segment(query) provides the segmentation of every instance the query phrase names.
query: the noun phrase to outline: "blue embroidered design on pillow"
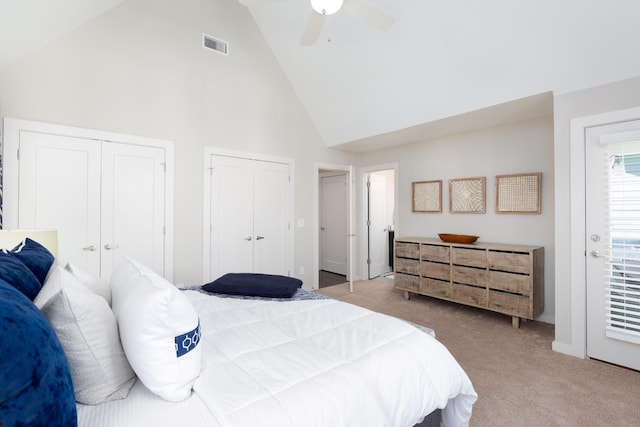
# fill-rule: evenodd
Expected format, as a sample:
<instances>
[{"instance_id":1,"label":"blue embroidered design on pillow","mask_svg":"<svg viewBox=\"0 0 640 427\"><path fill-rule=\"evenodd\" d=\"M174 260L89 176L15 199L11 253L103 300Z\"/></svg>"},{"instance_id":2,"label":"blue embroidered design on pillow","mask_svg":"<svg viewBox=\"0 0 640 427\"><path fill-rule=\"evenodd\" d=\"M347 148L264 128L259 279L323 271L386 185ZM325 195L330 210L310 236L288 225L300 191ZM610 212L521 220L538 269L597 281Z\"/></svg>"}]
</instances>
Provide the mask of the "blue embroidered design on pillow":
<instances>
[{"instance_id":1,"label":"blue embroidered design on pillow","mask_svg":"<svg viewBox=\"0 0 640 427\"><path fill-rule=\"evenodd\" d=\"M175 337L175 342L176 356L180 357L184 355L195 348L198 344L200 340L200 323L199 321L197 327L193 330L184 334Z\"/></svg>"}]
</instances>

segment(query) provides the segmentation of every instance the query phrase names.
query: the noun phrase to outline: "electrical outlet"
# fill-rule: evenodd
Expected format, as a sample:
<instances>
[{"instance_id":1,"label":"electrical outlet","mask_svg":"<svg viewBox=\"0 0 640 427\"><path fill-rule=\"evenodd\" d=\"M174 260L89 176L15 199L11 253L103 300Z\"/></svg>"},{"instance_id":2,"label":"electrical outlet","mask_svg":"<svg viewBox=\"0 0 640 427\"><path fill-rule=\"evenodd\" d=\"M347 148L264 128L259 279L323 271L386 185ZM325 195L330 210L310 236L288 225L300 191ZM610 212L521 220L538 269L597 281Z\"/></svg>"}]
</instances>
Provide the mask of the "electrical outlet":
<instances>
[{"instance_id":1,"label":"electrical outlet","mask_svg":"<svg viewBox=\"0 0 640 427\"><path fill-rule=\"evenodd\" d=\"M299 269L299 273L300 275L304 275L305 273L305 268L304 266L300 266Z\"/></svg>"}]
</instances>

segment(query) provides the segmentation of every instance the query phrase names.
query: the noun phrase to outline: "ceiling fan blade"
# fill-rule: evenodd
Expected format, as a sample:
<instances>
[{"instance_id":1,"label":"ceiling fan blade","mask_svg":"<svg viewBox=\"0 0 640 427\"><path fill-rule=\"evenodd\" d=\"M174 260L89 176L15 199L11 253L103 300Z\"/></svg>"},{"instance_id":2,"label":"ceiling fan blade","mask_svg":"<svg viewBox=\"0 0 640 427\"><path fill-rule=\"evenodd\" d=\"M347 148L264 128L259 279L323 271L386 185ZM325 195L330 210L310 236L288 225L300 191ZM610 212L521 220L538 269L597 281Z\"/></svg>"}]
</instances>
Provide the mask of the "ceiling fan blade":
<instances>
[{"instance_id":1,"label":"ceiling fan blade","mask_svg":"<svg viewBox=\"0 0 640 427\"><path fill-rule=\"evenodd\" d=\"M324 20L324 15L319 14L313 11L309 17L308 21L306 26L301 40L301 44L307 46L315 44L319 36L323 26Z\"/></svg>"},{"instance_id":2,"label":"ceiling fan blade","mask_svg":"<svg viewBox=\"0 0 640 427\"><path fill-rule=\"evenodd\" d=\"M380 8L364 0L346 0L343 7L345 9L354 16L370 26L383 31L391 27L395 20L395 18Z\"/></svg>"}]
</instances>

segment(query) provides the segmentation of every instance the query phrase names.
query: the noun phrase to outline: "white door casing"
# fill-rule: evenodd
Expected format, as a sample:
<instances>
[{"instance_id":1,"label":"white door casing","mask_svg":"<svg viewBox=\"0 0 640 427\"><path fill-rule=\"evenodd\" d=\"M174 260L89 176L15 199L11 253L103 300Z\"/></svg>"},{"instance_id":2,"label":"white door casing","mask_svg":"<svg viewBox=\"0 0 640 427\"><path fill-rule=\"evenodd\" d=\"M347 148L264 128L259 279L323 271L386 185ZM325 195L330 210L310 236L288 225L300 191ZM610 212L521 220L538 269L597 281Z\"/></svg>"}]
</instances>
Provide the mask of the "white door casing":
<instances>
[{"instance_id":1,"label":"white door casing","mask_svg":"<svg viewBox=\"0 0 640 427\"><path fill-rule=\"evenodd\" d=\"M612 154L624 144L635 143L634 151L627 154L640 154L640 120L591 127L587 129L585 138L586 202L586 302L587 356L634 369L640 370L640 335L637 331L625 332L624 327L608 326L610 315L618 310L608 308L608 300L631 299L630 305L639 304L637 264L638 260L637 247L633 246L623 250L621 255L620 239L638 240L638 226L635 219L637 209L632 200L637 194L638 177L631 175L616 177L613 170ZM625 179L625 185L614 184L615 179ZM626 288L633 290L621 293L622 283L627 283Z\"/></svg>"},{"instance_id":2,"label":"white door casing","mask_svg":"<svg viewBox=\"0 0 640 427\"><path fill-rule=\"evenodd\" d=\"M320 223L321 269L327 271L346 276L347 272L348 225L347 206L347 174L320 177Z\"/></svg>"}]
</instances>

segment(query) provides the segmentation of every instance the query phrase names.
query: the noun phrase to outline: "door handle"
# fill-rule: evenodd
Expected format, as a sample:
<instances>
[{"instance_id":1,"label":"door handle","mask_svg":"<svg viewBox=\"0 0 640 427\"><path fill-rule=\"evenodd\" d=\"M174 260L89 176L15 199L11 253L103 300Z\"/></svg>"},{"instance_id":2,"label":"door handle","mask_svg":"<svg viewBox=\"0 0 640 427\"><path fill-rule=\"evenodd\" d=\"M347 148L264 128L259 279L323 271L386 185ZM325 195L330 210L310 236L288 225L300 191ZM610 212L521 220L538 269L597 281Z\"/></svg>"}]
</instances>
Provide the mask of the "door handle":
<instances>
[{"instance_id":1,"label":"door handle","mask_svg":"<svg viewBox=\"0 0 640 427\"><path fill-rule=\"evenodd\" d=\"M118 248L120 246L118 245L105 244L104 247L107 250L113 250Z\"/></svg>"},{"instance_id":2,"label":"door handle","mask_svg":"<svg viewBox=\"0 0 640 427\"><path fill-rule=\"evenodd\" d=\"M96 251L97 247L95 245L91 245L89 246L83 247L82 250L85 251Z\"/></svg>"},{"instance_id":3,"label":"door handle","mask_svg":"<svg viewBox=\"0 0 640 427\"><path fill-rule=\"evenodd\" d=\"M243 240L250 241L252 240L252 237L250 236L246 236L248 237L243 238Z\"/></svg>"},{"instance_id":4,"label":"door handle","mask_svg":"<svg viewBox=\"0 0 640 427\"><path fill-rule=\"evenodd\" d=\"M592 250L590 253L591 256L595 258L608 258L607 256L596 250Z\"/></svg>"},{"instance_id":5,"label":"door handle","mask_svg":"<svg viewBox=\"0 0 640 427\"><path fill-rule=\"evenodd\" d=\"M258 235L257 237L256 235L256 240L261 240L265 238L266 237Z\"/></svg>"}]
</instances>

